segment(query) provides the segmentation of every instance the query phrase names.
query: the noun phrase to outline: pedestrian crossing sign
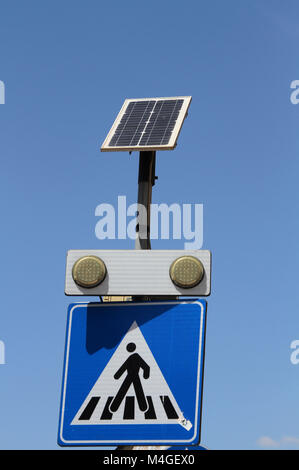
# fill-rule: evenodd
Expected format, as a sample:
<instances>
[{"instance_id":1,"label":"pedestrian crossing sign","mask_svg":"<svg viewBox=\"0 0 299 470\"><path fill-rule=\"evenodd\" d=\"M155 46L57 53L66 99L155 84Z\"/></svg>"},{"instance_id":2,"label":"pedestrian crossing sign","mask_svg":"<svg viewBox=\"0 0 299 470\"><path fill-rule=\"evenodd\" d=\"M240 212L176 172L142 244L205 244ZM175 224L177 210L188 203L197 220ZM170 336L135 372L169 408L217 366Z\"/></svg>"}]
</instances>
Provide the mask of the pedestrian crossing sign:
<instances>
[{"instance_id":1,"label":"pedestrian crossing sign","mask_svg":"<svg viewBox=\"0 0 299 470\"><path fill-rule=\"evenodd\" d=\"M202 300L181 301L102 303L76 303L69 306L61 403L58 443L63 446L116 445L190 445L198 444L200 440L200 431L206 313L206 302Z\"/></svg>"}]
</instances>

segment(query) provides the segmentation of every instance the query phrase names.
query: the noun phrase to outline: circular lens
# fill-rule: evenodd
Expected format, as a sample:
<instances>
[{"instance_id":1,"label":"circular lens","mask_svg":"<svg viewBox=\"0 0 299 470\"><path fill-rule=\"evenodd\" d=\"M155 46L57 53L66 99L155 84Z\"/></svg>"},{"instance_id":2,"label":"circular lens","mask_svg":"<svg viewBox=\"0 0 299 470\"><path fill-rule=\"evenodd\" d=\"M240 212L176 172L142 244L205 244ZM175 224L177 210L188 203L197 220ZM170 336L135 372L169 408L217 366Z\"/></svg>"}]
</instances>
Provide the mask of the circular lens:
<instances>
[{"instance_id":1,"label":"circular lens","mask_svg":"<svg viewBox=\"0 0 299 470\"><path fill-rule=\"evenodd\" d=\"M94 287L100 284L104 279L106 275L106 267L104 262L99 258L95 256L86 256L77 260L73 267L72 271L72 275L75 282L80 286L89 288Z\"/></svg>"},{"instance_id":2,"label":"circular lens","mask_svg":"<svg viewBox=\"0 0 299 470\"><path fill-rule=\"evenodd\" d=\"M203 278L204 274L204 268L201 262L196 258L192 256L184 256L175 260L172 264L170 268L170 276L173 282L178 286L184 288L191 288L195 286L200 283Z\"/></svg>"}]
</instances>

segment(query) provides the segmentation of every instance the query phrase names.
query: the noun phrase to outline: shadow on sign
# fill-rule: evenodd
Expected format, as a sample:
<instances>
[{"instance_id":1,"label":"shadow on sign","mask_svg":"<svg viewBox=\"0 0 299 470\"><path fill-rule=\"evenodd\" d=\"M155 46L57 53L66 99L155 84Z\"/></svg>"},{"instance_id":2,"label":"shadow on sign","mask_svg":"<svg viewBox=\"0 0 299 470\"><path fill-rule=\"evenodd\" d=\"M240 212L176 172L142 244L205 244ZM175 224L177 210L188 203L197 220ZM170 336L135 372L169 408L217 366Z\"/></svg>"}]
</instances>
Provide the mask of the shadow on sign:
<instances>
[{"instance_id":1,"label":"shadow on sign","mask_svg":"<svg viewBox=\"0 0 299 470\"><path fill-rule=\"evenodd\" d=\"M86 343L86 349L89 354L93 354L102 348L113 348L119 343L127 332L134 321L137 320L139 326L168 311L173 308L169 303L164 306L160 304L154 309L152 305L151 308L144 308L144 304L136 304L129 302L119 304L115 303L108 305L99 304L99 309L94 306L87 307L87 320ZM123 316L119 317L119 309L123 308Z\"/></svg>"}]
</instances>

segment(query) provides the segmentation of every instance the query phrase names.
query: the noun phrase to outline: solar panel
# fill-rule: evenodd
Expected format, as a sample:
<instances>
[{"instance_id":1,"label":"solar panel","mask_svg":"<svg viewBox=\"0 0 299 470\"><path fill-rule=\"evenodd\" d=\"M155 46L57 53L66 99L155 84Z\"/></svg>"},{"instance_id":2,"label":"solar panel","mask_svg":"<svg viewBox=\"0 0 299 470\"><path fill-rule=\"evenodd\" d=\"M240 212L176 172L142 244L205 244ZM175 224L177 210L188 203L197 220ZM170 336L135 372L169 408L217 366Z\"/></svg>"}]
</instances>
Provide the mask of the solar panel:
<instances>
[{"instance_id":1,"label":"solar panel","mask_svg":"<svg viewBox=\"0 0 299 470\"><path fill-rule=\"evenodd\" d=\"M154 98L134 99L126 99L116 119L101 148L101 151L166 150L173 149L176 145L177 139L191 101L191 96L187 97Z\"/></svg>"}]
</instances>

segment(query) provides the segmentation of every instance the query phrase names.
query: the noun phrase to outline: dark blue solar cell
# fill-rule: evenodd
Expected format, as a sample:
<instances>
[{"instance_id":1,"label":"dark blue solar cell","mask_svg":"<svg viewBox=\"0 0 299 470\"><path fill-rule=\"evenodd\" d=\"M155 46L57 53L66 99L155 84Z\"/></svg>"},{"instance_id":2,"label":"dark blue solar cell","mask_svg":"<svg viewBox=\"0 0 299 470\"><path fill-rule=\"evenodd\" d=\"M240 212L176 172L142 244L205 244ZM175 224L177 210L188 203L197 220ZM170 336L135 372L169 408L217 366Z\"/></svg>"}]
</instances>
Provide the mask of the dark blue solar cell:
<instances>
[{"instance_id":1,"label":"dark blue solar cell","mask_svg":"<svg viewBox=\"0 0 299 470\"><path fill-rule=\"evenodd\" d=\"M170 139L184 101L182 98L177 100L165 100L133 101L129 103L109 143L109 147L125 147L140 146L167 145Z\"/></svg>"}]
</instances>

